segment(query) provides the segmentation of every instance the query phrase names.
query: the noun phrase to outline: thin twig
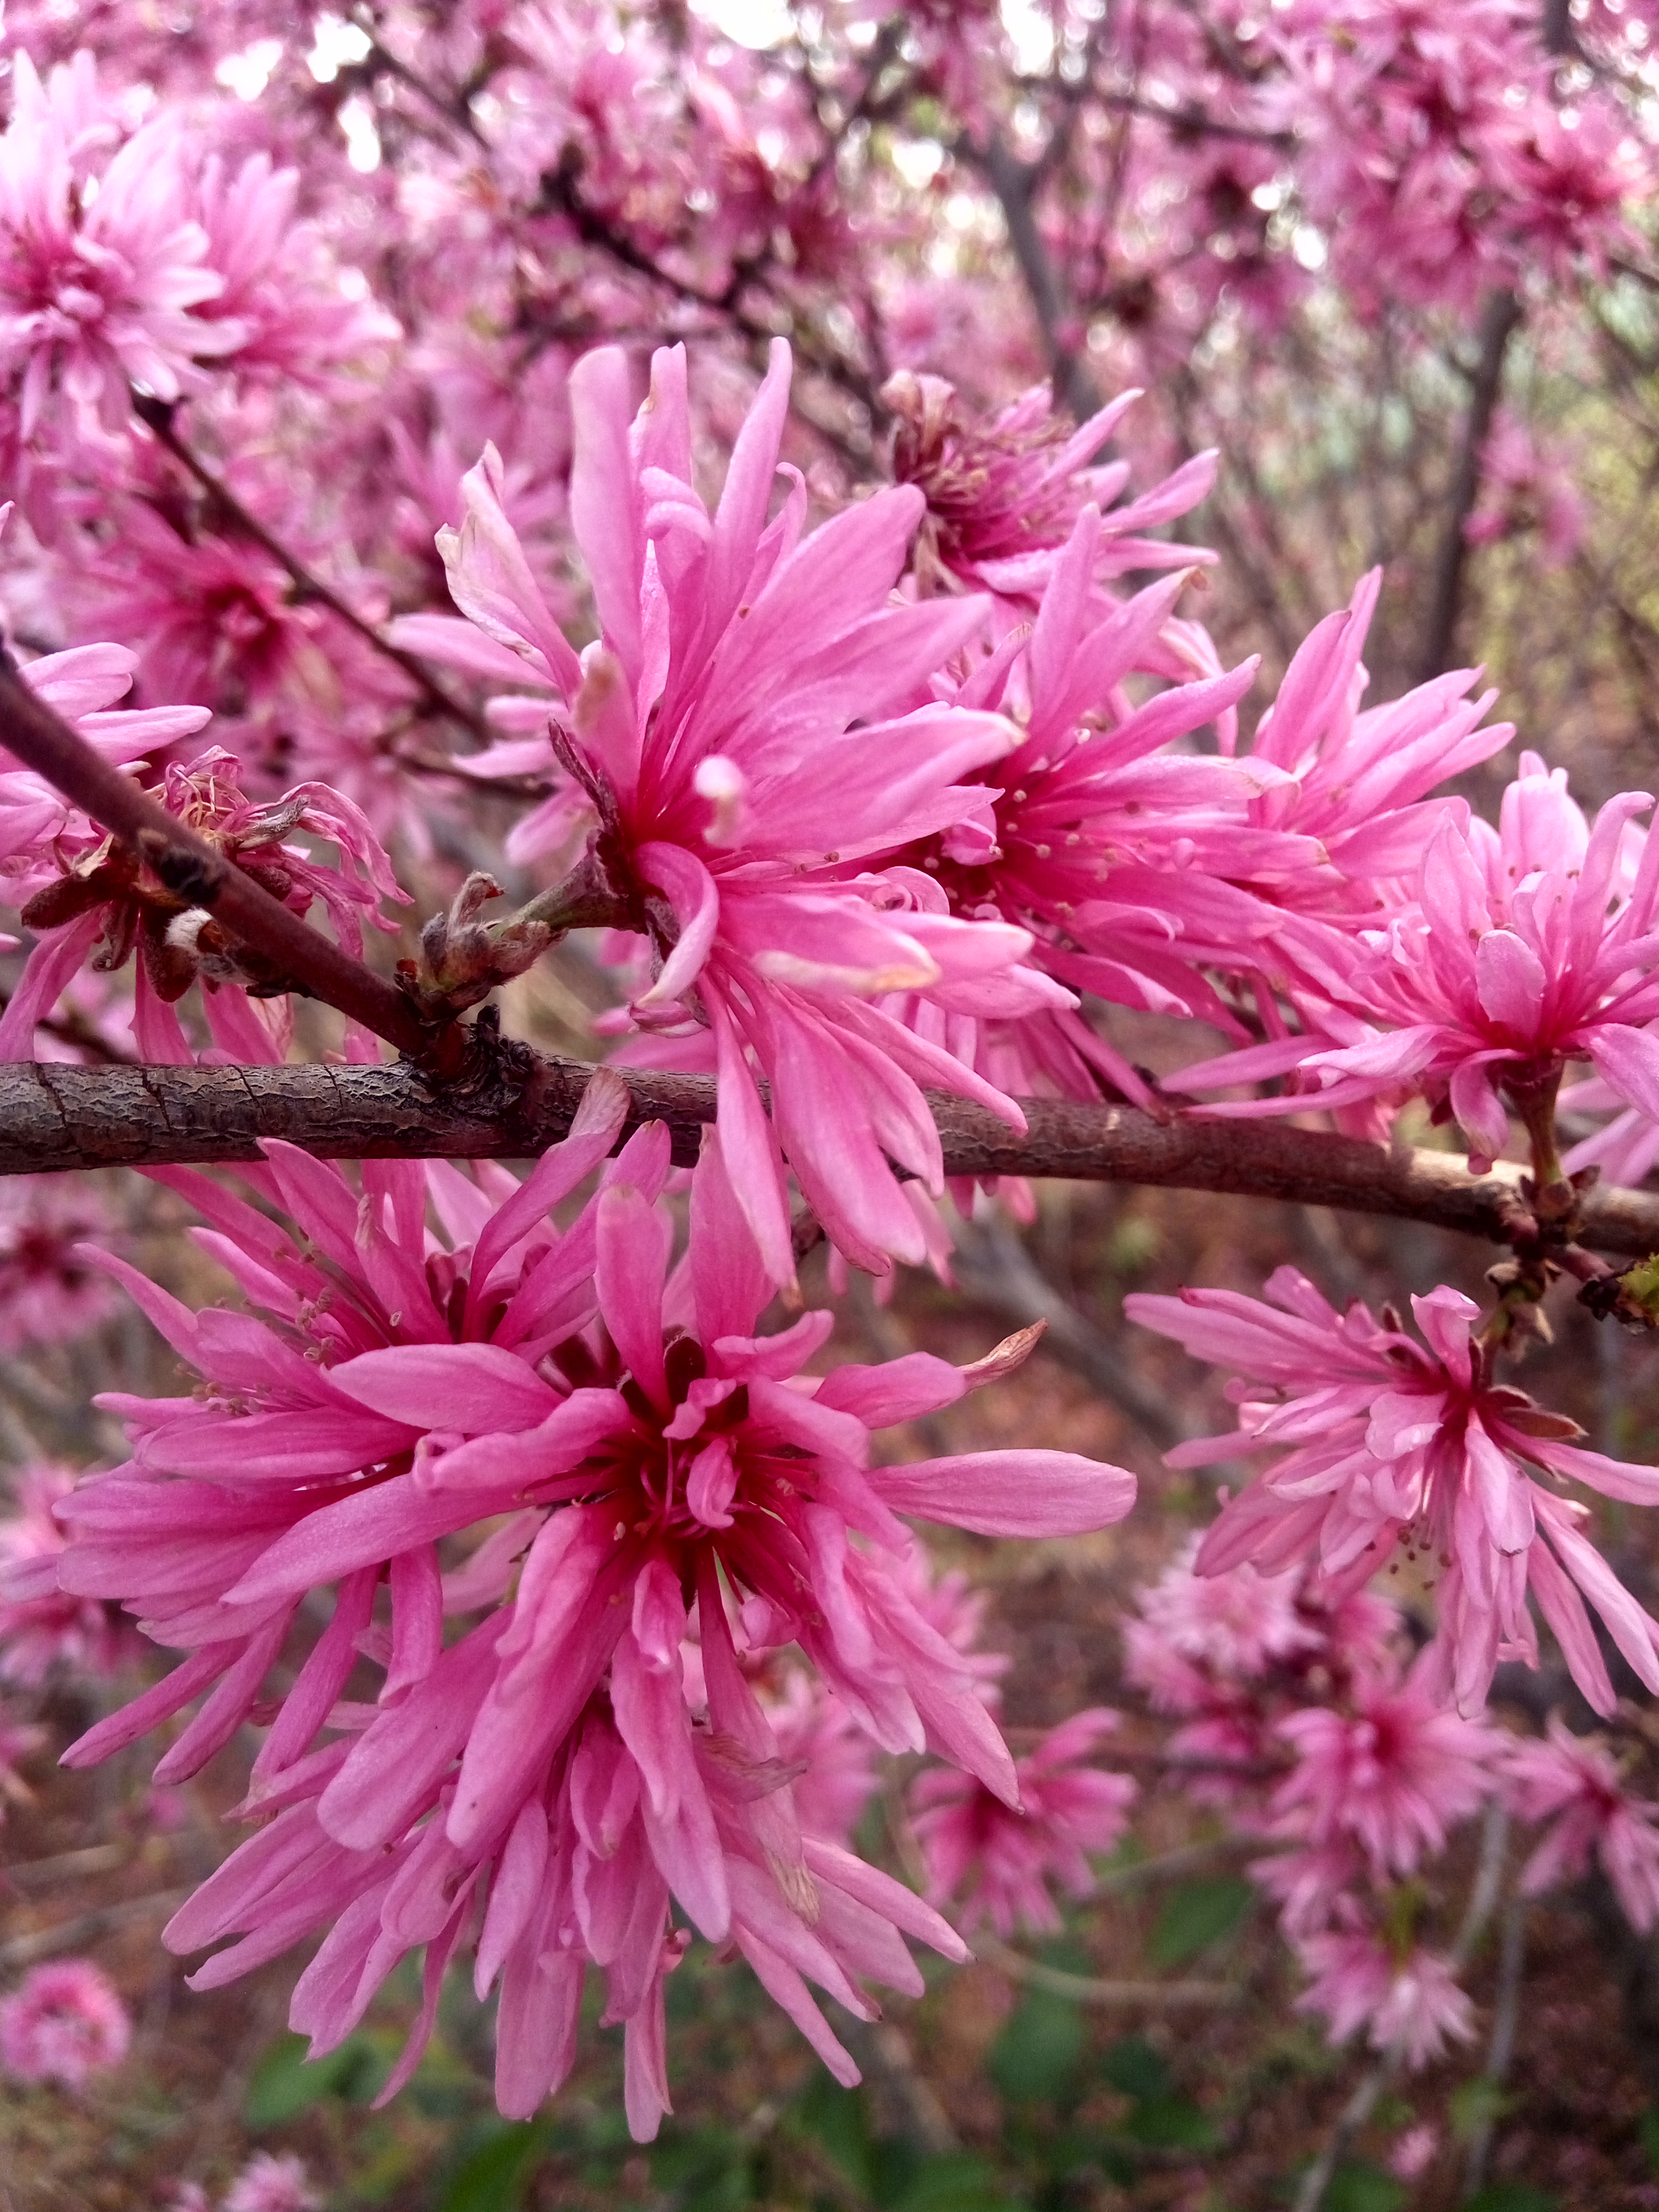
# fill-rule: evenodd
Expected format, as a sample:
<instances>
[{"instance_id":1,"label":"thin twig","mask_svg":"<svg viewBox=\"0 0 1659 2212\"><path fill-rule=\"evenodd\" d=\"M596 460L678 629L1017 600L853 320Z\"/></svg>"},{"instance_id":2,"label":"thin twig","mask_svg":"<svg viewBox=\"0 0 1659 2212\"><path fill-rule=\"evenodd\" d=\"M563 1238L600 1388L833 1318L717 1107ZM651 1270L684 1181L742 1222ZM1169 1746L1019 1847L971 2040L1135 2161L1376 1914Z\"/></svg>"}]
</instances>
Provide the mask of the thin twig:
<instances>
[{"instance_id":1,"label":"thin twig","mask_svg":"<svg viewBox=\"0 0 1659 2212\"><path fill-rule=\"evenodd\" d=\"M1150 2010L1188 2010L1229 2006L1238 2002L1243 1993L1241 1984L1202 1981L1164 1982L1083 1976L1055 1969L1024 1957L996 1936L981 1929L972 1938L977 1956L1018 1982L1080 2003L1112 2008L1139 2008Z\"/></svg>"},{"instance_id":2,"label":"thin twig","mask_svg":"<svg viewBox=\"0 0 1659 2212\"><path fill-rule=\"evenodd\" d=\"M1085 421L1100 406L1100 395L1090 374L1063 333L1069 312L1058 276L1036 222L1034 204L1042 164L1025 162L1014 155L999 132L994 130L981 146L963 137L955 149L984 177L1002 209L1011 250L1033 308L1048 357L1054 386L1078 421Z\"/></svg>"},{"instance_id":3,"label":"thin twig","mask_svg":"<svg viewBox=\"0 0 1659 2212\"><path fill-rule=\"evenodd\" d=\"M1428 614L1420 680L1428 681L1452 665L1468 547L1465 526L1479 497L1482 481L1485 452L1501 388L1504 364L1509 343L1522 319L1521 303L1514 290L1504 288L1490 296L1482 317L1480 354L1473 380L1470 400L1444 514Z\"/></svg>"},{"instance_id":4,"label":"thin twig","mask_svg":"<svg viewBox=\"0 0 1659 2212\"><path fill-rule=\"evenodd\" d=\"M0 1943L0 1969L16 1967L75 1949L117 1929L163 1912L169 1914L191 1893L188 1885L106 1905L50 1928L32 1932Z\"/></svg>"},{"instance_id":5,"label":"thin twig","mask_svg":"<svg viewBox=\"0 0 1659 2212\"><path fill-rule=\"evenodd\" d=\"M1047 1322L1044 1347L1070 1366L1143 1431L1160 1452L1169 1451L1190 1432L1170 1411L1167 1401L1145 1383L1102 1334L1042 1275L1021 1239L1006 1223L994 1218L983 1223L963 1222L954 1231L953 1272L964 1295L975 1304L1020 1325Z\"/></svg>"},{"instance_id":6,"label":"thin twig","mask_svg":"<svg viewBox=\"0 0 1659 2212\"><path fill-rule=\"evenodd\" d=\"M126 1841L91 1845L38 1860L9 1864L0 1869L0 1879L23 1890L51 1887L57 1883L111 1871L125 1864L133 1856L133 1846Z\"/></svg>"},{"instance_id":7,"label":"thin twig","mask_svg":"<svg viewBox=\"0 0 1659 2212\"><path fill-rule=\"evenodd\" d=\"M1476 2119L1467 2154L1463 2192L1465 2203L1475 2197L1484 2186L1497 2120L1498 2100L1512 2057L1518 2021L1520 1996L1524 1963L1526 1899L1516 1893L1509 1902L1503 1923L1499 1970L1490 2043L1481 2083L1488 2094Z\"/></svg>"}]
</instances>

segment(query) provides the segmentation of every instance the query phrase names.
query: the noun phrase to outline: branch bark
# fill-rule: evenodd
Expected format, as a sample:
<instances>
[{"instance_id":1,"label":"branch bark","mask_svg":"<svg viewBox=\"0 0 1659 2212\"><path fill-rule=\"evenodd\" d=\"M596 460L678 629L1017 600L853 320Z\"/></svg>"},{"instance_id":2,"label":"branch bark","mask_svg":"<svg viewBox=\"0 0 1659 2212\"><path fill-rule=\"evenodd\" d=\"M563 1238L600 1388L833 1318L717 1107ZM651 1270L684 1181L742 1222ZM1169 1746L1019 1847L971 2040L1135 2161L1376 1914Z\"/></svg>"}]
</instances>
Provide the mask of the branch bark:
<instances>
[{"instance_id":1,"label":"branch bark","mask_svg":"<svg viewBox=\"0 0 1659 2212\"><path fill-rule=\"evenodd\" d=\"M407 1062L380 1066L84 1067L27 1062L0 1066L0 1175L100 1166L252 1160L262 1138L283 1138L324 1158L534 1158L567 1133L593 1066L489 1041L472 1030L470 1060L451 1078ZM1523 1169L1502 1161L1480 1177L1456 1154L1377 1145L1295 1126L1177 1116L1166 1122L1128 1106L1048 1100L1023 1101L1030 1127L1023 1139L981 1107L943 1093L930 1094L949 1176L1027 1176L1156 1186L1287 1200L1420 1222L1503 1243L1510 1239ZM629 1128L653 1118L668 1123L678 1163L694 1163L702 1127L715 1117L714 1078L620 1068L635 1102ZM1580 1242L1609 1254L1640 1257L1659 1249L1659 1193L1594 1188L1584 1200Z\"/></svg>"},{"instance_id":2,"label":"branch bark","mask_svg":"<svg viewBox=\"0 0 1659 2212\"><path fill-rule=\"evenodd\" d=\"M1090 374L1063 335L1067 310L1058 276L1037 226L1033 203L1041 167L1021 161L994 131L981 148L963 140L957 149L981 172L1001 207L1012 250L1036 315L1049 363L1053 385L1078 422L1086 421L1100 407L1100 396Z\"/></svg>"}]
</instances>

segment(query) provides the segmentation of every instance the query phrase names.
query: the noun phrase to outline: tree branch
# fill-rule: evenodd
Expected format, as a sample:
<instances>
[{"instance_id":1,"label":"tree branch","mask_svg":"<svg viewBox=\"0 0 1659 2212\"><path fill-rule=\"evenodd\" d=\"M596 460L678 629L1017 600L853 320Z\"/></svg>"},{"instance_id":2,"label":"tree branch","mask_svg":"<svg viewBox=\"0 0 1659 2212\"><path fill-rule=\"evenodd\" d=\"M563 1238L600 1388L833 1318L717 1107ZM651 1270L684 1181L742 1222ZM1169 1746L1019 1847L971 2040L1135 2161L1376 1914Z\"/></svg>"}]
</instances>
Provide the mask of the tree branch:
<instances>
[{"instance_id":1,"label":"tree branch","mask_svg":"<svg viewBox=\"0 0 1659 2212\"><path fill-rule=\"evenodd\" d=\"M192 906L207 908L230 934L266 955L295 987L343 1012L404 1052L429 1051L434 1036L404 995L296 915L230 860L143 792L133 779L110 763L28 688L9 653L0 647L0 744L143 859L166 886Z\"/></svg>"},{"instance_id":2,"label":"tree branch","mask_svg":"<svg viewBox=\"0 0 1659 2212\"><path fill-rule=\"evenodd\" d=\"M1482 480L1484 454L1501 387L1504 363L1509 343L1522 318L1520 302L1513 289L1505 289L1491 295L1482 317L1480 354L1437 558L1419 680L1427 682L1452 665L1468 550L1465 526L1479 496Z\"/></svg>"},{"instance_id":3,"label":"tree branch","mask_svg":"<svg viewBox=\"0 0 1659 2212\"><path fill-rule=\"evenodd\" d=\"M1012 250L1036 315L1049 363L1053 384L1077 421L1083 422L1099 409L1100 396L1088 371L1061 334L1067 311L1059 279L1038 228L1032 207L1040 170L1015 156L999 133L994 131L981 148L963 138L956 149L983 174L1001 207Z\"/></svg>"},{"instance_id":4,"label":"tree branch","mask_svg":"<svg viewBox=\"0 0 1659 2212\"><path fill-rule=\"evenodd\" d=\"M410 1062L382 1066L85 1067L25 1062L0 1066L0 1173L256 1158L260 1139L282 1138L324 1158L533 1158L567 1133L593 1066L494 1041L487 1028L458 1031L471 1045L466 1061L447 1080ZM1281 1123L1253 1123L1184 1115L1164 1121L1129 1106L1053 1100L1024 1101L1029 1133L1022 1139L983 1108L946 1094L930 1094L948 1176L1029 1176L1165 1187L1287 1200L1413 1220L1504 1243L1514 1231L1524 1170L1503 1161L1479 1177L1458 1154L1382 1146ZM715 1117L714 1078L622 1068L635 1102L629 1128L657 1118L668 1123L679 1164L695 1162L702 1127ZM1659 1249L1659 1193L1592 1188L1583 1200L1579 1241L1607 1253L1640 1257Z\"/></svg>"}]
</instances>

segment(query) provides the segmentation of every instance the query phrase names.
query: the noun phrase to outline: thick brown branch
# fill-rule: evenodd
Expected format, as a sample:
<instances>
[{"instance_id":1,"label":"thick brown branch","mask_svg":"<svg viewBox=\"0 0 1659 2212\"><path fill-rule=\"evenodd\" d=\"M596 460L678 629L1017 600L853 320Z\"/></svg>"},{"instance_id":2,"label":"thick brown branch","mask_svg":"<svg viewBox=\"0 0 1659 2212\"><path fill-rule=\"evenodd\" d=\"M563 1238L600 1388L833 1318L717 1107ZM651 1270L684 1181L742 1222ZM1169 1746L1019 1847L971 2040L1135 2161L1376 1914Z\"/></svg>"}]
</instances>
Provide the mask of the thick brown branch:
<instances>
[{"instance_id":1,"label":"thick brown branch","mask_svg":"<svg viewBox=\"0 0 1659 2212\"><path fill-rule=\"evenodd\" d=\"M280 1137L323 1157L534 1157L567 1133L592 1066L508 1046L476 1053L473 1072L446 1082L408 1064L379 1066L85 1068L23 1063L0 1067L0 1172L252 1159L261 1138ZM980 1106L938 1093L932 1100L950 1176L1030 1176L1166 1187L1280 1199L1409 1219L1504 1243L1515 1219L1521 1168L1502 1163L1480 1177L1456 1154L1380 1146L1294 1127L1182 1116L1166 1123L1128 1106L1025 1101L1030 1131L1023 1139ZM714 1080L709 1077L620 1069L635 1103L630 1127L653 1118L668 1123L679 1163L694 1161L702 1127L714 1117ZM1610 1254L1643 1256L1659 1249L1659 1193L1592 1188L1584 1203L1581 1242Z\"/></svg>"},{"instance_id":2,"label":"thick brown branch","mask_svg":"<svg viewBox=\"0 0 1659 2212\"><path fill-rule=\"evenodd\" d=\"M0 744L142 858L172 891L210 912L229 933L264 954L299 988L353 1018L404 1052L429 1049L434 1036L399 992L314 930L110 763L27 687L8 655L0 648Z\"/></svg>"}]
</instances>

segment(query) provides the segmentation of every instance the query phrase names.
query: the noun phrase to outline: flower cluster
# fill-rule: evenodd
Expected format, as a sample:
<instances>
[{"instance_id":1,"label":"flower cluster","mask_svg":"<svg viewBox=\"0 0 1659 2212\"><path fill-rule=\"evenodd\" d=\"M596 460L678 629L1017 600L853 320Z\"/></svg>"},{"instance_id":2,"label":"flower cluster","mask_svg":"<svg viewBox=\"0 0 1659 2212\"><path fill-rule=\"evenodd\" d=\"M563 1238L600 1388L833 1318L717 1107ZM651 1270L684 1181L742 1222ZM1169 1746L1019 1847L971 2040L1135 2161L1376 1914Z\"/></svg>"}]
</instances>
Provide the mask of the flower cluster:
<instances>
[{"instance_id":1,"label":"flower cluster","mask_svg":"<svg viewBox=\"0 0 1659 2212\"><path fill-rule=\"evenodd\" d=\"M52 2082L75 2093L84 2089L94 2075L118 2067L128 2055L132 2024L118 1994L102 1972L88 1960L62 1960L34 1967L14 1992L0 2001L0 2068L21 2082Z\"/></svg>"},{"instance_id":2,"label":"flower cluster","mask_svg":"<svg viewBox=\"0 0 1659 2212\"><path fill-rule=\"evenodd\" d=\"M1505 1376L1558 1275L1609 1272L1577 1242L1591 1169L1642 1177L1659 1157L1659 849L1635 789L1587 813L1530 751L1486 823L1468 799L1513 733L1455 649L1458 568L1498 543L1588 573L1599 528L1540 398L1616 340L1613 279L1650 277L1652 7L1403 0L787 9L775 41L716 9L483 0L340 17L252 0L190 14L15 0L0 77L0 521L10 741L0 759L1 1061L232 1070L378 1047L293 1019L304 966L231 929L158 828L124 841L30 766L40 708L351 963L418 906L381 1034L433 1044L393 1079L490 1114L546 1074L479 1000L554 951L581 981L559 1018L614 1042L614 1066L715 1079L700 1152L596 1068L568 1134L527 1168L373 1158L350 1170L274 1139L232 1180L156 1170L240 1303L198 1304L199 1275L135 1265L104 1198L32 1177L0 1196L0 1352L82 1337L128 1291L185 1370L177 1395L104 1394L131 1456L76 1476L108 1431L29 1454L0 1536L0 1676L33 1692L164 1650L176 1661L70 1750L86 1765L167 1724L163 1792L258 1729L238 1847L167 1927L212 1988L309 1943L290 2016L320 2053L351 2035L399 1963L422 1951L421 2008L386 2095L420 2063L452 1961L495 2004L498 2103L526 2118L571 2071L590 1969L624 2041L628 2122L647 2141L669 2108L665 1985L696 1936L743 1960L840 2081L857 2073L820 2000L872 2018L872 1985L919 1991L911 1942L958 1960L971 1929L1053 1930L1138 1802L1097 1705L1012 1750L972 1595L932 1571L913 1522L1006 1538L1075 1538L1127 1512L1131 1474L1035 1441L903 1462L890 1437L1013 1373L1030 1331L963 1367L927 1353L837 1364L797 1268L821 1231L832 1282L951 1261L952 1206L1030 1206L1017 1172L950 1182L942 1126L990 1129L1014 1170L1034 1119L1143 1128L1322 1114L1351 1138L1455 1122L1480 1176L1524 1138L1492 1313L1444 1285L1379 1316L1281 1267L1265 1288L1131 1295L1129 1317L1230 1371L1237 1429L1171 1452L1176 1468L1270 1455L1126 1628L1127 1680L1170 1728L1165 1771L1244 1838L1329 2030L1420 2064L1473 2032L1464 1954L1422 1879L1494 1807L1534 1827L1527 1894L1597 1869L1638 1928L1659 1918L1659 1814L1619 1705L1626 1675L1659 1692L1659 1627L1593 1542L1595 1502L1659 1504L1659 1471L1608 1455ZM89 1966L34 1975L0 2012L11 2070L76 2089L125 2050L125 2014ZM1419 569L1426 518L1382 479L1432 480L1450 482L1427 676L1402 690L1382 580ZM1541 1627L1609 1735L1512 1737L1486 1714L1501 1667L1547 1663ZM921 1759L893 1827L915 1887L860 1854L884 1754ZM1279 678L1258 690L1208 538L1253 591ZM264 2158L234 2180L222 2212L310 2203L295 2162ZM1328 490L1334 523L1279 597L1279 485L1298 524ZM1279 356L1348 364L1305 438ZM41 1736L0 1719L0 1786Z\"/></svg>"},{"instance_id":3,"label":"flower cluster","mask_svg":"<svg viewBox=\"0 0 1659 2212\"><path fill-rule=\"evenodd\" d=\"M1180 1299L1135 1293L1125 1303L1131 1317L1198 1354L1244 1372L1237 1431L1177 1446L1170 1461L1188 1467L1246 1452L1283 1450L1271 1468L1225 1504L1197 1555L1200 1571L1222 1572L1247 1561L1270 1573L1306 1559L1333 1601L1360 1590L1382 1568L1419 1565L1435 1593L1438 1627L1425 1661L1428 1681L1468 1714L1481 1709L1500 1657L1538 1664L1537 1637L1527 1601L1534 1598L1583 1694L1599 1712L1613 1711L1614 1691L1590 1620L1592 1608L1625 1659L1646 1686L1659 1690L1659 1626L1622 1586L1582 1531L1588 1509L1561 1492L1566 1480L1634 1504L1659 1502L1659 1473L1581 1449L1577 1425L1493 1378L1492 1348L1477 1335L1474 1302L1446 1287L1411 1301L1424 1342L1377 1320L1358 1301L1340 1315L1305 1277L1286 1267L1269 1279L1267 1303L1231 1291L1189 1290Z\"/></svg>"},{"instance_id":4,"label":"flower cluster","mask_svg":"<svg viewBox=\"0 0 1659 2212\"><path fill-rule=\"evenodd\" d=\"M548 1216L612 1151L629 1102L617 1078L595 1075L573 1131L524 1182L399 1164L365 1166L362 1190L293 1148L271 1145L253 1187L292 1217L291 1231L198 1176L169 1174L213 1226L198 1233L258 1310L192 1314L122 1261L105 1259L205 1386L191 1399L105 1401L132 1425L133 1462L83 1481L61 1507L74 1538L58 1568L66 1591L128 1605L155 1640L190 1654L167 1678L83 1736L70 1761L93 1760L209 1692L155 1770L164 1784L196 1771L253 1711L308 1591L331 1590L333 1614L271 1719L243 1811L263 1825L173 1917L166 1940L187 1951L233 1936L192 1978L216 1987L319 1929L327 1932L295 1992L292 2021L325 2051L348 2035L400 1956L425 1945L427 2002L386 2094L409 2076L429 2033L445 1963L466 1942L481 1996L501 1979L496 2090L503 2112L527 2115L568 2070L586 1969L605 1971L607 2019L626 2027L629 2124L647 2138L668 2106L661 1990L690 1933L735 1946L842 2080L857 2072L808 1990L809 1981L867 2017L860 1976L919 1990L904 1936L961 1957L961 1941L935 1912L798 1812L782 1741L751 1677L769 1652L797 1645L853 1724L886 1751L935 1750L1012 1806L1021 1784L967 1658L918 1607L908 1514L998 1534L1073 1534L1119 1518L1134 1493L1128 1474L1061 1452L1018 1450L872 1466L870 1432L942 1408L1018 1361L1024 1339L964 1370L928 1356L806 1376L830 1316L810 1312L778 1334L755 1334L771 1288L715 1144L693 1178L689 1250L671 1273L667 1130L653 1123L630 1138L561 1234ZM341 1702L360 1655L381 1672L378 1696ZM447 1245L424 1228L428 1202L447 1224Z\"/></svg>"}]
</instances>

